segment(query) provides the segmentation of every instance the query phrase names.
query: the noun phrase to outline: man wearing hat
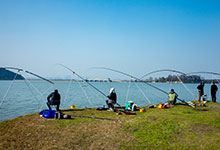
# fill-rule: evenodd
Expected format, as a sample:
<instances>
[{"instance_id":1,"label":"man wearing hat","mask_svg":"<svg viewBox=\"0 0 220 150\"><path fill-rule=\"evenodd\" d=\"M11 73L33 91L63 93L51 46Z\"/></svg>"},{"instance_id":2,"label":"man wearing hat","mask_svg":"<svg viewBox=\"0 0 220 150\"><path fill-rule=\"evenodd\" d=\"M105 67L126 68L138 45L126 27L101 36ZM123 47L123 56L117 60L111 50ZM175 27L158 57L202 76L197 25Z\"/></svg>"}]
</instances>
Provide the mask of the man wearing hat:
<instances>
[{"instance_id":1,"label":"man wearing hat","mask_svg":"<svg viewBox=\"0 0 220 150\"><path fill-rule=\"evenodd\" d=\"M111 88L109 94L110 92L110 94L106 96L110 99L106 100L106 104L107 104L109 109L107 110L112 111L114 111L114 104L116 104L117 98L117 94L116 96L115 89L113 88Z\"/></svg>"}]
</instances>

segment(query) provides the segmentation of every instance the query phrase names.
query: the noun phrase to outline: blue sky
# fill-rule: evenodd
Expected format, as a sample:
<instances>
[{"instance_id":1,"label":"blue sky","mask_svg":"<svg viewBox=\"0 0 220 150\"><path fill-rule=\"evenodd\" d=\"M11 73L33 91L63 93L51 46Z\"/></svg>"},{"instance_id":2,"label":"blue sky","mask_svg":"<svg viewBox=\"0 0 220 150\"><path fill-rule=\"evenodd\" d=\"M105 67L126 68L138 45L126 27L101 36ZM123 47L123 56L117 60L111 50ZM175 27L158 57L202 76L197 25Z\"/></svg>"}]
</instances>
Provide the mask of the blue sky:
<instances>
[{"instance_id":1,"label":"blue sky","mask_svg":"<svg viewBox=\"0 0 220 150\"><path fill-rule=\"evenodd\" d=\"M121 78L119 75L101 70L92 70L88 68L100 66L114 68L134 75L139 77L146 73L159 69L169 68L179 70L184 72L205 71L219 72L220 40L220 1L210 0L137 0L52 0L18 0L0 0L0 49L1 57L0 62L1 66L11 66L23 68L34 72L46 77L66 77L70 74L65 69L54 64L60 63L64 64L86 77L104 77Z\"/></svg>"}]
</instances>

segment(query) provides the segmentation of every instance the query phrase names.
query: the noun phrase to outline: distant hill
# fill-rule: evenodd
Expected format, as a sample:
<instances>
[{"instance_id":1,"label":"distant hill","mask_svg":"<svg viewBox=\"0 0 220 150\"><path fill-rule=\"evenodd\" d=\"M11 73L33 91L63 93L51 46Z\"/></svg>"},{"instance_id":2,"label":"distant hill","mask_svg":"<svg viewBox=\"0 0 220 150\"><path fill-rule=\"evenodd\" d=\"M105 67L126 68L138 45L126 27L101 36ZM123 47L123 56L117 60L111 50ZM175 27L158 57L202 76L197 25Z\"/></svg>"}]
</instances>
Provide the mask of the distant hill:
<instances>
[{"instance_id":1,"label":"distant hill","mask_svg":"<svg viewBox=\"0 0 220 150\"><path fill-rule=\"evenodd\" d=\"M5 69L4 68L0 68L0 80L13 80L16 74L16 73L13 72ZM19 80L24 80L24 77L18 74L16 78L14 79Z\"/></svg>"}]
</instances>

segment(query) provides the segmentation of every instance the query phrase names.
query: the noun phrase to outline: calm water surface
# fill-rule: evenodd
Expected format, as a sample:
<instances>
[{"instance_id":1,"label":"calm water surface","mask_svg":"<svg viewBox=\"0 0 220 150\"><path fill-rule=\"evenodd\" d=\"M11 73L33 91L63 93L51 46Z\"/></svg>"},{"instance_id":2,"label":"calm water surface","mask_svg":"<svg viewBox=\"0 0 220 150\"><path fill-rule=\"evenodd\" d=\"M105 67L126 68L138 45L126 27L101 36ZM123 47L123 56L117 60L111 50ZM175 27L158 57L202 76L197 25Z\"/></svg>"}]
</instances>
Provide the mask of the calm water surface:
<instances>
[{"instance_id":1,"label":"calm water surface","mask_svg":"<svg viewBox=\"0 0 220 150\"><path fill-rule=\"evenodd\" d=\"M0 121L11 119L22 115L39 112L40 110L47 109L46 103L48 94L55 90L53 89L58 89L61 96L61 109L66 108L70 108L70 106L74 104L79 108L84 108L99 107L105 105L106 98L91 87L87 84L83 82L56 81L54 85L52 85L43 81L14 81L16 82L8 81L0 81L0 105L3 99L4 100L0 108ZM111 87L115 88L117 95L119 104L124 105L126 101L131 100L135 102L139 106L144 106L149 104L164 103L168 101L167 95L159 91L154 89L143 83L130 83L108 82L89 82L108 95ZM188 101L197 99L197 90L196 88L198 84L179 84L157 83L153 83L153 85L159 87L165 91L169 92L171 88L175 89L181 99ZM211 100L210 93L210 84L206 84L204 89L208 99ZM220 91L217 94L217 102L220 102ZM12 85L10 89L9 91L8 88ZM6 96L7 90L8 90L8 94ZM216 86L220 89L219 85Z\"/></svg>"}]
</instances>

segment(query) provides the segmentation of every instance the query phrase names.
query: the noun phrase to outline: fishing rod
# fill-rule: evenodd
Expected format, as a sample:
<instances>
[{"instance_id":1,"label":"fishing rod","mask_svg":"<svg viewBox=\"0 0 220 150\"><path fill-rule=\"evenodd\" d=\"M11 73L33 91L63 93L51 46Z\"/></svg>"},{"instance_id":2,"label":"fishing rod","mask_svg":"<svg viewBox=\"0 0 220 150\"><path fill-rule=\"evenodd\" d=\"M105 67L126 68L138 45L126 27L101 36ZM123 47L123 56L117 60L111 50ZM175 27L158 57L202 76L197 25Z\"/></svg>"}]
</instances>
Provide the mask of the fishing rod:
<instances>
[{"instance_id":1,"label":"fishing rod","mask_svg":"<svg viewBox=\"0 0 220 150\"><path fill-rule=\"evenodd\" d=\"M93 88L101 94L106 97L107 97L105 93L104 95L104 92L103 92L90 83L88 82L82 77L74 71L68 67L62 64L56 64L59 65L67 69L73 73L74 76L74 74L84 81ZM120 104L116 103L116 104L122 108Z\"/></svg>"},{"instance_id":2,"label":"fishing rod","mask_svg":"<svg viewBox=\"0 0 220 150\"><path fill-rule=\"evenodd\" d=\"M125 73L124 72L109 68L103 67L93 67L93 69L103 69L115 72L122 74L126 76L128 76L135 79L139 81L143 81L142 80L132 75ZM167 95L170 94L165 91L147 82L144 81L142 82L153 88L158 90ZM190 106L188 103L183 100L179 98L177 98L178 100L187 104Z\"/></svg>"},{"instance_id":3,"label":"fishing rod","mask_svg":"<svg viewBox=\"0 0 220 150\"><path fill-rule=\"evenodd\" d=\"M87 118L95 119L108 120L117 121L117 119L107 118L101 117L89 116L75 115L71 115L69 116L74 117Z\"/></svg>"},{"instance_id":4,"label":"fishing rod","mask_svg":"<svg viewBox=\"0 0 220 150\"><path fill-rule=\"evenodd\" d=\"M151 74L159 72L164 72L165 71L178 73L183 75L187 76L187 74L180 71L175 70L171 69L162 69L154 71L153 71L146 74L139 78L142 79L145 77L150 75Z\"/></svg>"},{"instance_id":5,"label":"fishing rod","mask_svg":"<svg viewBox=\"0 0 220 150\"><path fill-rule=\"evenodd\" d=\"M55 83L47 79L36 74L29 71L25 71L25 72L37 77L48 82L52 84L53 84Z\"/></svg>"},{"instance_id":6,"label":"fishing rod","mask_svg":"<svg viewBox=\"0 0 220 150\"><path fill-rule=\"evenodd\" d=\"M0 67L0 68L7 69L17 70L18 72L22 71L37 77L48 82L52 84L53 84L55 83L41 76L29 71L21 69L22 68L10 67Z\"/></svg>"}]
</instances>

